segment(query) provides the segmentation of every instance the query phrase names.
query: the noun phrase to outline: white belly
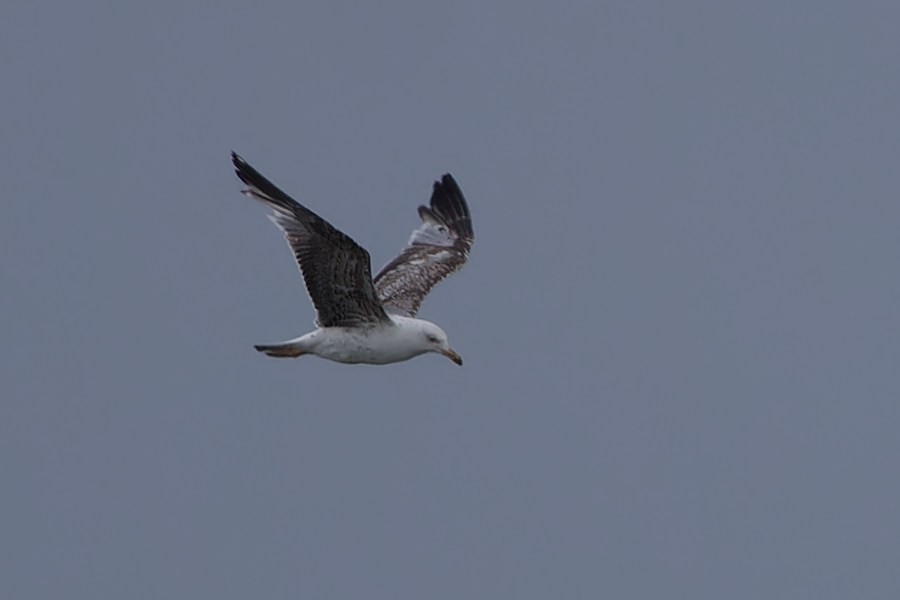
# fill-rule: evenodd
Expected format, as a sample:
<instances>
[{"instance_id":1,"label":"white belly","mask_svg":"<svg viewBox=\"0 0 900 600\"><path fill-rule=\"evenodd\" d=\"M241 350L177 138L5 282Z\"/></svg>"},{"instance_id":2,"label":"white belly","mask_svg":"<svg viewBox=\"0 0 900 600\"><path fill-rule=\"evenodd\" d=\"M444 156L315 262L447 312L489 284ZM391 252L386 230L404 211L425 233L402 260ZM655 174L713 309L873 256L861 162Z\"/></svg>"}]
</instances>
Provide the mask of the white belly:
<instances>
[{"instance_id":1,"label":"white belly","mask_svg":"<svg viewBox=\"0 0 900 600\"><path fill-rule=\"evenodd\" d=\"M314 343L311 353L330 360L343 363L388 364L407 360L423 352L420 346L405 343L403 336L399 335L396 327L365 329L337 328L321 329L308 335Z\"/></svg>"}]
</instances>

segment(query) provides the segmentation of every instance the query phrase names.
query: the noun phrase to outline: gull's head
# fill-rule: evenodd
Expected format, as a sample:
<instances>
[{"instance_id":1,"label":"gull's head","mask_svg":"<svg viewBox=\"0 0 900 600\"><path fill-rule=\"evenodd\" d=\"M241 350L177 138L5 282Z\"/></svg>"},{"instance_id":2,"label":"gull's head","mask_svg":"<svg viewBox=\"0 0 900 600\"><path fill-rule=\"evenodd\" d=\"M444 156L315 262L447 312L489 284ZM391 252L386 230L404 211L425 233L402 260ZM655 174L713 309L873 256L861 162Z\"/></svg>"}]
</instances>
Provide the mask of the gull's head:
<instances>
[{"instance_id":1,"label":"gull's head","mask_svg":"<svg viewBox=\"0 0 900 600\"><path fill-rule=\"evenodd\" d=\"M426 321L421 321L421 329L420 333L424 340L428 352L434 352L444 355L458 365L463 365L462 357L449 346L447 335L441 328L434 324Z\"/></svg>"}]
</instances>

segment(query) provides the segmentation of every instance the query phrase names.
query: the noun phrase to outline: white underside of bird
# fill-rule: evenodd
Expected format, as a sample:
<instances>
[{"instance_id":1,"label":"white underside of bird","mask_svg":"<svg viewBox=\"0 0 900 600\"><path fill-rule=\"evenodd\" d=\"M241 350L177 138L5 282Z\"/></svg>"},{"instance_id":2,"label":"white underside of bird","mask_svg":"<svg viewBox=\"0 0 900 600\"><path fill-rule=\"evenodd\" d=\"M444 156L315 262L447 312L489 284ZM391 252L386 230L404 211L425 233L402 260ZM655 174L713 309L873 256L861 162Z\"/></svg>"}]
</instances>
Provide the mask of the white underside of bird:
<instances>
[{"instance_id":1,"label":"white underside of bird","mask_svg":"<svg viewBox=\"0 0 900 600\"><path fill-rule=\"evenodd\" d=\"M313 355L337 362L351 364L387 364L405 361L430 351L442 354L457 364L462 365L462 357L450 348L446 340L446 334L436 325L426 320L390 315L391 324L382 324L364 328L358 327L335 327L319 328L300 337L274 345L258 345L255 349L275 357L298 357L304 355Z\"/></svg>"}]
</instances>

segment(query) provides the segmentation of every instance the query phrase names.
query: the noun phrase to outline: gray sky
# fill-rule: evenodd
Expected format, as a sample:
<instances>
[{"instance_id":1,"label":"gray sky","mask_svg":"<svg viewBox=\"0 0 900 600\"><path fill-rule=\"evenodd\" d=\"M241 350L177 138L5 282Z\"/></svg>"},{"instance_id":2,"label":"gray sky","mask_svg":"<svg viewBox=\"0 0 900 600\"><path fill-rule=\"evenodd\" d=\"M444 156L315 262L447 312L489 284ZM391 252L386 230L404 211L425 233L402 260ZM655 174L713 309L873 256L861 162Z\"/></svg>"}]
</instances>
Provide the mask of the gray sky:
<instances>
[{"instance_id":1,"label":"gray sky","mask_svg":"<svg viewBox=\"0 0 900 600\"><path fill-rule=\"evenodd\" d=\"M3 201L0 205L0 392L0 598L468 598L892 598L900 596L900 478L900 322L898 160L900 153L900 6L889 2L836 2L374 3L119 3L9 3L0 22ZM436 176L451 170L470 199L477 239L469 265L430 296L420 315L440 323L467 362L461 369L435 354L390 367L349 367L314 359L268 360L251 347L309 331L314 316L290 255L262 207L241 196L227 156L232 149L370 250L376 270L402 247Z\"/></svg>"}]
</instances>

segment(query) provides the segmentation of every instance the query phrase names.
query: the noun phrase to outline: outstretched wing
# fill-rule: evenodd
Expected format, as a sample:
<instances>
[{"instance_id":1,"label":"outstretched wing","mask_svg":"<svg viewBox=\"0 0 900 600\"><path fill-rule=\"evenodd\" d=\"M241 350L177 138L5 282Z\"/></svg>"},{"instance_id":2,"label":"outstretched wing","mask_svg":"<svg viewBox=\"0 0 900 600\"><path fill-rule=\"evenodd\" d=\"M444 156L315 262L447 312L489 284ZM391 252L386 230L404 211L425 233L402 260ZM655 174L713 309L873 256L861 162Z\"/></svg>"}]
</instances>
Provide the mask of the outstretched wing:
<instances>
[{"instance_id":1,"label":"outstretched wing","mask_svg":"<svg viewBox=\"0 0 900 600\"><path fill-rule=\"evenodd\" d=\"M463 194L452 175L446 173L440 181L434 183L430 207L420 206L417 211L423 222L421 226L413 231L406 248L380 271L375 279L375 287L378 297L389 312L414 317L425 297L434 286L464 265L474 240L474 234L469 210Z\"/></svg>"},{"instance_id":2,"label":"outstretched wing","mask_svg":"<svg viewBox=\"0 0 900 600\"><path fill-rule=\"evenodd\" d=\"M273 209L270 219L281 229L298 262L309 295L317 311L317 324L322 327L349 327L369 325L389 320L381 303L377 298L372 280L369 253L348 236L336 229L323 219L298 203L263 176L239 156L232 152L232 160L237 176L249 187L242 192L264 203Z\"/></svg>"}]
</instances>

